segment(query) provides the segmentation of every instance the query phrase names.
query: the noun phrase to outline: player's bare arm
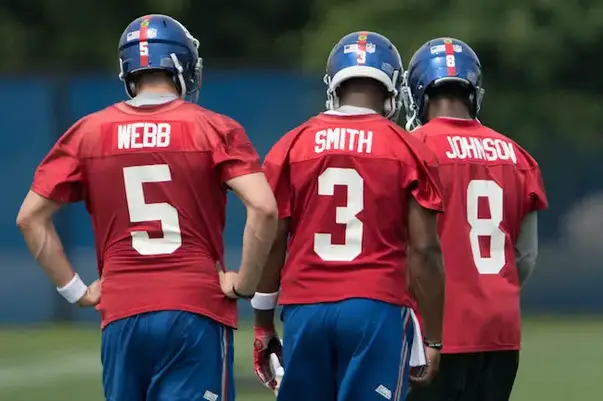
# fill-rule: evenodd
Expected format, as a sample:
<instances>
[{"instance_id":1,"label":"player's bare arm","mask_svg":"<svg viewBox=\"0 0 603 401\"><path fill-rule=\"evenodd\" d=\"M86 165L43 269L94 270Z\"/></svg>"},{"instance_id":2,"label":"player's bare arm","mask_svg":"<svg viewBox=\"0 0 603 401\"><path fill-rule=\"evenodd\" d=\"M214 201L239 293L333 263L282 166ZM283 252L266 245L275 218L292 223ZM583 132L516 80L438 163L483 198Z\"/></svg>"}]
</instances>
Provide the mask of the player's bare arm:
<instances>
[{"instance_id":1,"label":"player's bare arm","mask_svg":"<svg viewBox=\"0 0 603 401\"><path fill-rule=\"evenodd\" d=\"M257 376L264 385L277 392L280 381L274 366L271 362L271 355L275 355L279 365L282 364L282 345L274 325L274 312L277 304L281 273L285 261L287 248L287 240L289 232L289 219L280 219L278 225L277 233L259 283L257 291L251 302L254 309L254 370Z\"/></svg>"},{"instance_id":2,"label":"player's bare arm","mask_svg":"<svg viewBox=\"0 0 603 401\"><path fill-rule=\"evenodd\" d=\"M243 246L241 266L233 290L240 294L251 297L255 292L260 279L276 234L278 218L277 204L271 189L263 173L253 173L229 179L226 183L242 201L246 208L247 218L243 236Z\"/></svg>"},{"instance_id":3,"label":"player's bare arm","mask_svg":"<svg viewBox=\"0 0 603 401\"><path fill-rule=\"evenodd\" d=\"M441 342L445 287L443 260L440 243L437 231L436 212L423 208L410 196L408 217L409 223L409 260L408 265L411 288L416 298L425 323L424 332L426 339L433 342Z\"/></svg>"},{"instance_id":4,"label":"player's bare arm","mask_svg":"<svg viewBox=\"0 0 603 401\"><path fill-rule=\"evenodd\" d=\"M45 198L30 190L21 206L17 219L17 225L23 236L27 246L37 263L41 266L60 292L65 296L66 290L72 303L76 302L81 306L94 306L100 301L100 284L96 280L89 288L84 285L74 271L66 256L60 239L55 229L52 218L61 205L56 202Z\"/></svg>"},{"instance_id":5,"label":"player's bare arm","mask_svg":"<svg viewBox=\"0 0 603 401\"><path fill-rule=\"evenodd\" d=\"M437 230L436 212L424 208L416 202L415 198L409 197L408 211L409 245L408 267L409 275L409 283L424 321L424 331L426 348L427 364L426 370L419 376L411 376L412 381L417 384L426 384L432 381L438 370L441 346L445 290L445 282L442 252Z\"/></svg>"},{"instance_id":6,"label":"player's bare arm","mask_svg":"<svg viewBox=\"0 0 603 401\"><path fill-rule=\"evenodd\" d=\"M257 303L260 298L266 298L271 297L271 308L256 308L254 311L254 321L256 326L267 328L274 327L274 309L276 306L277 297L280 285L281 272L285 261L289 228L288 219L281 219L278 223L278 227L276 237L271 249L268 259L264 268L253 304Z\"/></svg>"}]
</instances>

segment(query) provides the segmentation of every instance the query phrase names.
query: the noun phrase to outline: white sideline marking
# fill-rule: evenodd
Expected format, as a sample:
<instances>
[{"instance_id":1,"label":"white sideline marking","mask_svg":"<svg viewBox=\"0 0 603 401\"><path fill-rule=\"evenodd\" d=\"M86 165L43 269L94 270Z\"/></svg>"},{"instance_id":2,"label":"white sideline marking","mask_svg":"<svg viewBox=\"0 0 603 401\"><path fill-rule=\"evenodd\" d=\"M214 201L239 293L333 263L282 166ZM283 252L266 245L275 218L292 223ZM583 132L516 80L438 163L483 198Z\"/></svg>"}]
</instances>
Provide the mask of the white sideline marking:
<instances>
[{"instance_id":1,"label":"white sideline marking","mask_svg":"<svg viewBox=\"0 0 603 401\"><path fill-rule=\"evenodd\" d=\"M31 361L30 363L10 367L0 362L0 391L5 390L47 385L68 377L78 377L98 375L100 381L101 365L99 353L80 353L67 356L46 357Z\"/></svg>"}]
</instances>

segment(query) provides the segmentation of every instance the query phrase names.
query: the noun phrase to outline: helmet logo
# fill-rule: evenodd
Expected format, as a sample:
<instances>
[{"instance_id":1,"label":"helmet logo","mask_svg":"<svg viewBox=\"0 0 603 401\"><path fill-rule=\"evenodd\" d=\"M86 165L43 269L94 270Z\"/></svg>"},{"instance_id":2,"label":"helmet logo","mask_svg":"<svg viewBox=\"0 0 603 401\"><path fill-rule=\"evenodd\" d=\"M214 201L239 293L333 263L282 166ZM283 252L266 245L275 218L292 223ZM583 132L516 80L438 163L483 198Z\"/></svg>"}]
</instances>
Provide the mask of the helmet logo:
<instances>
[{"instance_id":1,"label":"helmet logo","mask_svg":"<svg viewBox=\"0 0 603 401\"><path fill-rule=\"evenodd\" d=\"M366 63L367 43L367 38L368 40L367 33L365 32L360 32L357 39L357 62L360 66L361 65Z\"/></svg>"},{"instance_id":2,"label":"helmet logo","mask_svg":"<svg viewBox=\"0 0 603 401\"><path fill-rule=\"evenodd\" d=\"M456 76L457 74L456 68L455 51L453 44L451 39L444 39L444 48L446 56L445 59L446 60L447 74L450 76Z\"/></svg>"},{"instance_id":3,"label":"helmet logo","mask_svg":"<svg viewBox=\"0 0 603 401\"><path fill-rule=\"evenodd\" d=\"M150 16L143 16L140 26L139 40L140 40L139 44L140 62L141 67L147 67L149 63L149 51L148 46L149 32L149 28Z\"/></svg>"},{"instance_id":4,"label":"helmet logo","mask_svg":"<svg viewBox=\"0 0 603 401\"><path fill-rule=\"evenodd\" d=\"M129 42L135 40L139 40L140 36L140 32L141 31L137 30L135 31L129 32L126 37L126 41ZM147 31L147 39L153 39L157 37L157 30L153 28L148 28Z\"/></svg>"}]
</instances>

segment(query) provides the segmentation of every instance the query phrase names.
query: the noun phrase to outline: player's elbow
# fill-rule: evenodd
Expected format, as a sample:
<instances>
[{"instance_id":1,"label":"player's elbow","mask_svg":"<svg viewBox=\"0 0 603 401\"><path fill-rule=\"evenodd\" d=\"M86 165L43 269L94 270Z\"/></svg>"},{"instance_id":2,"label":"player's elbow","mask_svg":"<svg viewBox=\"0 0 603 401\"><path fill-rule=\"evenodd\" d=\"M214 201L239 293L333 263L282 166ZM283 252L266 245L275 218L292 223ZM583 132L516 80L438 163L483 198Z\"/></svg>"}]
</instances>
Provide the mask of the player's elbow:
<instances>
[{"instance_id":1,"label":"player's elbow","mask_svg":"<svg viewBox=\"0 0 603 401\"><path fill-rule=\"evenodd\" d=\"M525 284L532 274L536 266L536 257L526 257L516 262L519 282L522 287Z\"/></svg>"},{"instance_id":2,"label":"player's elbow","mask_svg":"<svg viewBox=\"0 0 603 401\"><path fill-rule=\"evenodd\" d=\"M409 259L417 262L409 264L412 267L422 267L419 270L427 269L431 273L443 277L444 275L442 247L436 237L433 241L428 241L417 244L414 244L409 247Z\"/></svg>"},{"instance_id":3,"label":"player's elbow","mask_svg":"<svg viewBox=\"0 0 603 401\"><path fill-rule=\"evenodd\" d=\"M271 198L267 198L264 203L255 207L256 212L262 216L266 219L272 221L276 221L278 218L278 211L276 202L273 197Z\"/></svg>"},{"instance_id":4,"label":"player's elbow","mask_svg":"<svg viewBox=\"0 0 603 401\"><path fill-rule=\"evenodd\" d=\"M36 215L27 211L22 209L19 212L16 219L16 225L19 230L23 232L27 230L36 224Z\"/></svg>"},{"instance_id":5,"label":"player's elbow","mask_svg":"<svg viewBox=\"0 0 603 401\"><path fill-rule=\"evenodd\" d=\"M16 224L19 229L23 231L35 226L46 225L52 222L52 216L57 211L60 206L59 204L50 200L46 199L32 191L30 191L23 202L16 219Z\"/></svg>"},{"instance_id":6,"label":"player's elbow","mask_svg":"<svg viewBox=\"0 0 603 401\"><path fill-rule=\"evenodd\" d=\"M431 259L443 256L440 242L438 236L434 234L433 236L425 236L419 241L416 240L411 242L409 245L409 253L413 256L418 257L422 259Z\"/></svg>"},{"instance_id":7,"label":"player's elbow","mask_svg":"<svg viewBox=\"0 0 603 401\"><path fill-rule=\"evenodd\" d=\"M237 195L243 202L249 215L254 215L258 217L276 221L278 213L276 201L273 193L263 173L255 173L241 176L232 179L227 182L227 185L234 190Z\"/></svg>"},{"instance_id":8,"label":"player's elbow","mask_svg":"<svg viewBox=\"0 0 603 401\"><path fill-rule=\"evenodd\" d=\"M255 215L258 219L276 222L278 218L278 210L276 201L271 191L269 191L262 196L254 199L246 205L249 213Z\"/></svg>"},{"instance_id":9,"label":"player's elbow","mask_svg":"<svg viewBox=\"0 0 603 401\"><path fill-rule=\"evenodd\" d=\"M43 224L46 216L42 213L40 209L35 202L31 202L26 198L21 207L18 213L16 220L16 224L20 231L25 231L37 225Z\"/></svg>"}]
</instances>

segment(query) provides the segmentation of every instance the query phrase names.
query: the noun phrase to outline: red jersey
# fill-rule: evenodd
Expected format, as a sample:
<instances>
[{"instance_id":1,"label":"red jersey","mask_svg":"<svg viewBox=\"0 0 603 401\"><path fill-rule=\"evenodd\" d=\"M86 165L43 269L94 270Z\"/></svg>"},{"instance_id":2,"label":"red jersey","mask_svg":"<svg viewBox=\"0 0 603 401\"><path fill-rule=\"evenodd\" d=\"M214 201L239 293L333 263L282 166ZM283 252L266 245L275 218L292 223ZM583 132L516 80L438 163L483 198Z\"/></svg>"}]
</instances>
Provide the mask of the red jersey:
<instances>
[{"instance_id":1,"label":"red jersey","mask_svg":"<svg viewBox=\"0 0 603 401\"><path fill-rule=\"evenodd\" d=\"M520 349L521 334L520 307L520 290L514 248L524 217L530 212L545 209L547 205L541 174L537 163L525 150L508 138L482 125L478 121L440 118L431 121L415 132L435 153L439 161L439 174L447 211L438 217L438 225L445 262L446 282L446 295L443 340L445 354Z\"/></svg>"},{"instance_id":2,"label":"red jersey","mask_svg":"<svg viewBox=\"0 0 603 401\"><path fill-rule=\"evenodd\" d=\"M286 262L282 272L280 304L303 304L340 301L351 298L363 298L374 299L398 305L410 305L405 272L407 251L407 198L412 195L424 208L442 211L442 202L435 174L437 164L433 154L419 141L388 120L376 114L336 116L323 113L288 133L272 148L264 163L265 173L277 199L280 218L290 220L290 237Z\"/></svg>"},{"instance_id":3,"label":"red jersey","mask_svg":"<svg viewBox=\"0 0 603 401\"><path fill-rule=\"evenodd\" d=\"M209 111L191 103L176 100L159 106L133 107L121 102L83 118L70 128L59 140L37 169L31 190L44 197L59 202L85 201L93 225L99 275L103 280L101 301L99 305L103 327L115 320L146 312L165 310L181 310L201 314L232 327L236 327L236 302L225 297L220 289L215 261L223 261L223 246L222 235L225 222L226 189L224 182L237 176L261 171L258 156L241 126L229 118Z\"/></svg>"}]
</instances>

